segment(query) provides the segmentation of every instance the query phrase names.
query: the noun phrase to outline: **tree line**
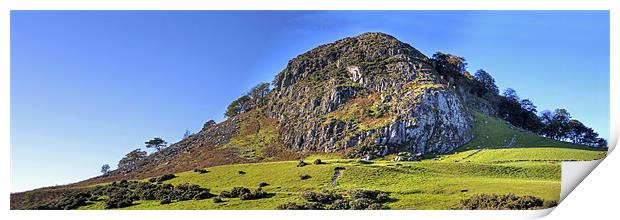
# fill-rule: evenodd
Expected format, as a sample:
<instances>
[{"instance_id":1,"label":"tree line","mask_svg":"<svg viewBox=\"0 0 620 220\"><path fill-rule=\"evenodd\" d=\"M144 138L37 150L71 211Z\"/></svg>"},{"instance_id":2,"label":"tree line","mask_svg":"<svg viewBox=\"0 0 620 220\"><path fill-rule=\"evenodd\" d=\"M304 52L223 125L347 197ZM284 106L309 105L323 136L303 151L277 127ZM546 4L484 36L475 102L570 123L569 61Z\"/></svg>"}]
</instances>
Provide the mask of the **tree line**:
<instances>
[{"instance_id":1,"label":"tree line","mask_svg":"<svg viewBox=\"0 0 620 220\"><path fill-rule=\"evenodd\" d=\"M492 75L482 69L478 70L472 75L466 70L467 64L465 58L446 53L438 52L433 55L431 60L438 73L449 83L456 84L467 87L467 92L485 100L495 107L497 116L505 120L515 126L552 139L596 147L607 147L607 141L591 128L585 125L577 119L572 118L568 110L561 108L556 109L552 111L546 110L539 112L533 102L529 99L521 99L513 88L507 88L501 95Z\"/></svg>"}]
</instances>

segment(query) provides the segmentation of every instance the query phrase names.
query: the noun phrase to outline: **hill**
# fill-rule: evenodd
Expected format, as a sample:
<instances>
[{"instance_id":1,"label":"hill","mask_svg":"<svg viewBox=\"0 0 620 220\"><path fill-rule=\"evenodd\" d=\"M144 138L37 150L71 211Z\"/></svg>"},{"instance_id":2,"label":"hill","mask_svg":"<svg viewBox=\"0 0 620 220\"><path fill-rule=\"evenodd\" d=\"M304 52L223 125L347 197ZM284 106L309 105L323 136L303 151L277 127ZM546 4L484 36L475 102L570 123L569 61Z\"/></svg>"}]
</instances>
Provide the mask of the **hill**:
<instances>
[{"instance_id":1,"label":"hill","mask_svg":"<svg viewBox=\"0 0 620 220\"><path fill-rule=\"evenodd\" d=\"M405 209L438 209L487 207L474 198L481 195L510 200L507 204L535 204L527 207L504 207L508 209L530 209L551 207L558 200L560 187L560 162L568 160L592 160L604 157L603 149L549 139L511 124L524 121L498 118L512 113L500 106L516 101L491 92L457 65L446 65L427 57L411 46L383 33L366 33L320 46L296 57L274 78L271 90L268 84L260 84L245 95L232 102L226 113L227 119L219 123L207 121L201 131L150 155L131 159L129 164L107 174L69 185L42 189L11 195L11 209L101 209L105 208L150 209L370 209L384 208ZM520 106L515 114L524 117L531 116L532 112L523 112ZM521 127L529 128L530 124L521 123Z\"/></svg>"}]
</instances>

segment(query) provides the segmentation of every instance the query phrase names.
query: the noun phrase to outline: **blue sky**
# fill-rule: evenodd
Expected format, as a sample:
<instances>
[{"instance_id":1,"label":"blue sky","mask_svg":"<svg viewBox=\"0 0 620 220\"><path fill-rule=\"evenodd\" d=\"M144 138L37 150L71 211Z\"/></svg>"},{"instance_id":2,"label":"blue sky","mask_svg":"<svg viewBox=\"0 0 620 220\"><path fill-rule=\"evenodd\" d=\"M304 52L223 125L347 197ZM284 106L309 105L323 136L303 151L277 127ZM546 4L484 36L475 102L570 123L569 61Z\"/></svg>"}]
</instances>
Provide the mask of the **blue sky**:
<instances>
[{"instance_id":1,"label":"blue sky","mask_svg":"<svg viewBox=\"0 0 620 220\"><path fill-rule=\"evenodd\" d=\"M172 143L179 140L186 129L198 132L206 120L222 121L226 105L259 82L270 82L291 58L317 46L345 37L372 31L385 32L417 48L428 56L439 50L466 57L470 73L481 68L492 74L501 90L510 87L515 89L521 98L530 98L539 109L567 108L572 115L597 131L605 138L609 138L609 13L605 11L327 11L320 12L302 11L12 11L11 16L11 192L73 182L97 175L102 164L109 163L113 168L124 154L143 145L149 138L159 136Z\"/></svg>"}]
</instances>

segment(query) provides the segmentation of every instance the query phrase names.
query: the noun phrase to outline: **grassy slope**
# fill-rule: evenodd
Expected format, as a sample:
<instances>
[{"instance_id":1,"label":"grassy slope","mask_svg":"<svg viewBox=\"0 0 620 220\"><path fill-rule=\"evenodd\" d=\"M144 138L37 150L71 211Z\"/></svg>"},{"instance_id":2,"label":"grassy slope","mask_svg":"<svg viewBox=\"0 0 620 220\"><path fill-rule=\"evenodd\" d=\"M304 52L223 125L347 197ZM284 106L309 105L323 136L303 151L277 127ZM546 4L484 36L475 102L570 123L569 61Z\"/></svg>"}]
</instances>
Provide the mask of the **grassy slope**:
<instances>
[{"instance_id":1,"label":"grassy slope","mask_svg":"<svg viewBox=\"0 0 620 220\"><path fill-rule=\"evenodd\" d=\"M475 124L473 128L473 132L475 138L468 143L458 149L457 151L462 151L479 148L496 148L508 145L514 137L516 141L513 145L515 147L556 147L591 150L600 150L591 147L558 141L542 137L527 131L519 131L507 122L494 117L489 116L479 112L474 112L475 120Z\"/></svg>"},{"instance_id":2,"label":"grassy slope","mask_svg":"<svg viewBox=\"0 0 620 220\"><path fill-rule=\"evenodd\" d=\"M516 131L502 121L480 114L476 114L477 123L474 128L476 138L453 154L419 162L405 162L377 161L371 164L362 164L354 160L340 159L332 155L316 155L306 158L307 163L321 157L327 164L296 167L297 161L289 161L219 166L208 168L209 173L203 174L192 172L178 173L178 177L165 182L175 184L188 183L197 184L210 189L214 194L238 186L256 188L261 181L271 184L263 190L276 193L274 197L265 199L245 201L237 199L228 199L223 203L214 203L210 200L176 202L166 205L160 205L158 201L138 201L136 205L124 209L275 209L278 205L290 202L301 202L298 195L306 190L316 191L328 188L335 166L346 167L333 189L341 191L360 188L387 191L397 200L386 205L391 209L450 209L462 199L478 193L486 193L532 195L548 200L559 200L561 168L559 160L588 160L599 159L605 156L605 152L577 145L542 138L527 132ZM524 148L493 149L507 144L513 136L517 137L516 145ZM99 202L81 209L103 209L103 204ZM313 177L304 181L298 178L302 174L307 174ZM238 174L242 170L247 174ZM473 149L479 146L483 149Z\"/></svg>"}]
</instances>

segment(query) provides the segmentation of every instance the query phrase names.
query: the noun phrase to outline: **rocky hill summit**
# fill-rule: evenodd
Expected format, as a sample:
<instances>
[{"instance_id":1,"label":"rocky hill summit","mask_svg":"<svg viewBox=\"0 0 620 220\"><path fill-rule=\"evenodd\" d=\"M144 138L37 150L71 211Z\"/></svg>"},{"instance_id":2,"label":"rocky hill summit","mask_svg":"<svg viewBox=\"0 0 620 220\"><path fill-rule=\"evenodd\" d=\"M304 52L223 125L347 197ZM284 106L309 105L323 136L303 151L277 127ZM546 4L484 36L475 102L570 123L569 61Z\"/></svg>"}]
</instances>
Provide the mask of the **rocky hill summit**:
<instances>
[{"instance_id":1,"label":"rocky hill summit","mask_svg":"<svg viewBox=\"0 0 620 220\"><path fill-rule=\"evenodd\" d=\"M435 155L449 152L471 140L473 119L469 105L484 111L484 104L469 97L466 85L451 76L438 73L432 60L411 46L389 35L381 33L365 33L358 36L345 38L313 49L290 60L286 68L276 75L269 90L268 83L262 93L241 97L230 105L236 112L220 123L208 121L201 131L146 157L140 165L114 171L104 176L85 181L87 183L107 181L123 178L140 178L188 170L195 168L236 163L298 159L305 154L316 152L335 153L352 157L370 159L392 153L405 151L419 155Z\"/></svg>"},{"instance_id":2,"label":"rocky hill summit","mask_svg":"<svg viewBox=\"0 0 620 220\"><path fill-rule=\"evenodd\" d=\"M448 152L468 141L471 137L470 132L471 117L466 110L463 102L434 69L429 59L413 47L400 41L393 37L382 33L366 33L356 37L346 38L314 49L291 60L286 68L275 77L267 108L268 116L277 120L281 126L280 136L285 146L299 150L329 152L357 147L359 156L382 156L394 149L405 150L425 154L436 154Z\"/></svg>"}]
</instances>

